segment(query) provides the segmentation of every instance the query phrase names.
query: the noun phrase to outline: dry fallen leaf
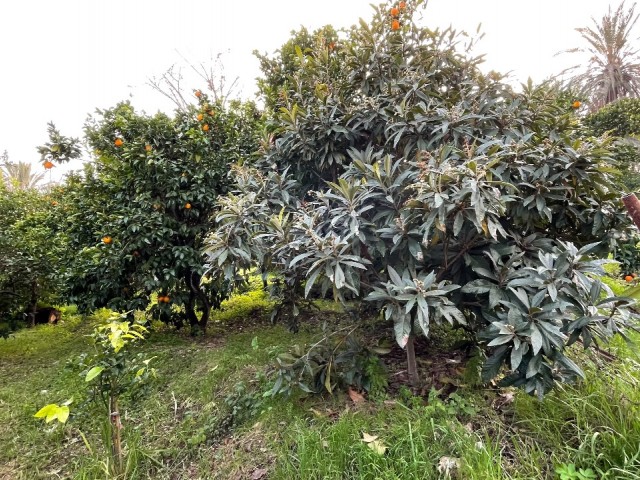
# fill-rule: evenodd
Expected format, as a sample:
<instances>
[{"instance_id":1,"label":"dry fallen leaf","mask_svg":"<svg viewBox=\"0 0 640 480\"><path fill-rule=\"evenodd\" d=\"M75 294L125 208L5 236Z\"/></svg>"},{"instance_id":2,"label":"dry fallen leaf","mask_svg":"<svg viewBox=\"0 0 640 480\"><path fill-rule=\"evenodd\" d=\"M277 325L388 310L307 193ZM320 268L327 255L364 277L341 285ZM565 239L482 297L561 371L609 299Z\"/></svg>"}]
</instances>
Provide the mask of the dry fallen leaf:
<instances>
[{"instance_id":1,"label":"dry fallen leaf","mask_svg":"<svg viewBox=\"0 0 640 480\"><path fill-rule=\"evenodd\" d=\"M357 404L365 402L365 399L363 395L356 391L351 388L348 389L348 394L354 404Z\"/></svg>"},{"instance_id":2,"label":"dry fallen leaf","mask_svg":"<svg viewBox=\"0 0 640 480\"><path fill-rule=\"evenodd\" d=\"M372 442L378 439L378 436L376 435L371 435L365 432L363 432L362 435L363 438L362 439L363 442L368 443Z\"/></svg>"},{"instance_id":3,"label":"dry fallen leaf","mask_svg":"<svg viewBox=\"0 0 640 480\"><path fill-rule=\"evenodd\" d=\"M266 477L268 470L265 468L261 468L254 470L251 476L251 480L260 480Z\"/></svg>"},{"instance_id":4,"label":"dry fallen leaf","mask_svg":"<svg viewBox=\"0 0 640 480\"><path fill-rule=\"evenodd\" d=\"M450 478L452 474L454 474L460 467L460 459L453 457L442 456L439 460L437 469L439 473L445 475L445 478Z\"/></svg>"},{"instance_id":5,"label":"dry fallen leaf","mask_svg":"<svg viewBox=\"0 0 640 480\"><path fill-rule=\"evenodd\" d=\"M325 415L317 409L311 408L308 410L313 413L315 417L324 417Z\"/></svg>"},{"instance_id":6,"label":"dry fallen leaf","mask_svg":"<svg viewBox=\"0 0 640 480\"><path fill-rule=\"evenodd\" d=\"M367 444L367 446L373 450L373 451L379 455L383 455L386 451L387 447L380 441L376 440L372 442Z\"/></svg>"},{"instance_id":7,"label":"dry fallen leaf","mask_svg":"<svg viewBox=\"0 0 640 480\"><path fill-rule=\"evenodd\" d=\"M499 395L502 397L504 405L505 404L509 404L514 402L515 398L515 396L513 392L507 392Z\"/></svg>"},{"instance_id":8,"label":"dry fallen leaf","mask_svg":"<svg viewBox=\"0 0 640 480\"><path fill-rule=\"evenodd\" d=\"M363 431L362 436L362 441L366 443L369 448L379 455L383 455L386 451L387 447L379 440L377 435L371 435Z\"/></svg>"}]
</instances>

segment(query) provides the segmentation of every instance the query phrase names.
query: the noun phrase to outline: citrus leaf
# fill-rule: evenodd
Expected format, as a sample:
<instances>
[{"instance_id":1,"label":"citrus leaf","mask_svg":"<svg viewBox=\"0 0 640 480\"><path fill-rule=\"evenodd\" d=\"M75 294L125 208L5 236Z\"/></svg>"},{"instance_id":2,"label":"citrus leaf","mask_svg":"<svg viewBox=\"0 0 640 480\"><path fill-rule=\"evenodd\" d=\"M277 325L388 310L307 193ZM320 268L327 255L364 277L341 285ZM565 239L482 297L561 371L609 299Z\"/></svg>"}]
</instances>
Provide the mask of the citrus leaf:
<instances>
[{"instance_id":1,"label":"citrus leaf","mask_svg":"<svg viewBox=\"0 0 640 480\"><path fill-rule=\"evenodd\" d=\"M89 382L98 376L104 369L104 367L100 366L96 366L92 368L91 368L87 374L84 381Z\"/></svg>"}]
</instances>

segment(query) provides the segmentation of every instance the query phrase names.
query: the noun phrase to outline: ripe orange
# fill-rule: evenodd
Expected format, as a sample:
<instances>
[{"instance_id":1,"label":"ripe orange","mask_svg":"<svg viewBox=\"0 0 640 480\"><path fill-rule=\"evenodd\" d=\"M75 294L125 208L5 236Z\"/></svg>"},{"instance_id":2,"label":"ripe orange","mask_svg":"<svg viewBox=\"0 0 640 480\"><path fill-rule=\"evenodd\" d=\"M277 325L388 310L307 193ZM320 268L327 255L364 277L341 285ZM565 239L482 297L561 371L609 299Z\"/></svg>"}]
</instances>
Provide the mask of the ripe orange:
<instances>
[{"instance_id":1,"label":"ripe orange","mask_svg":"<svg viewBox=\"0 0 640 480\"><path fill-rule=\"evenodd\" d=\"M576 109L580 108L581 104L581 102L577 100L572 103L572 108Z\"/></svg>"},{"instance_id":2,"label":"ripe orange","mask_svg":"<svg viewBox=\"0 0 640 480\"><path fill-rule=\"evenodd\" d=\"M202 96L202 92L200 90L196 90L195 92L195 96L198 98L200 98Z\"/></svg>"},{"instance_id":3,"label":"ripe orange","mask_svg":"<svg viewBox=\"0 0 640 480\"><path fill-rule=\"evenodd\" d=\"M115 146L118 147L122 146L123 144L123 140L120 138L116 138L114 142Z\"/></svg>"},{"instance_id":4,"label":"ripe orange","mask_svg":"<svg viewBox=\"0 0 640 480\"><path fill-rule=\"evenodd\" d=\"M190 203L186 203L185 205L185 209L191 209L192 207Z\"/></svg>"},{"instance_id":5,"label":"ripe orange","mask_svg":"<svg viewBox=\"0 0 640 480\"><path fill-rule=\"evenodd\" d=\"M102 242L106 244L111 244L112 242L112 237L107 235L107 236L102 237Z\"/></svg>"},{"instance_id":6,"label":"ripe orange","mask_svg":"<svg viewBox=\"0 0 640 480\"><path fill-rule=\"evenodd\" d=\"M149 152L152 150L152 146L148 144L146 146L145 144L145 149L148 153Z\"/></svg>"},{"instance_id":7,"label":"ripe orange","mask_svg":"<svg viewBox=\"0 0 640 480\"><path fill-rule=\"evenodd\" d=\"M202 121L204 117L205 116L201 113L200 112L197 116L197 120L200 121Z\"/></svg>"},{"instance_id":8,"label":"ripe orange","mask_svg":"<svg viewBox=\"0 0 640 480\"><path fill-rule=\"evenodd\" d=\"M212 116L215 114L214 110L209 110L208 114Z\"/></svg>"},{"instance_id":9,"label":"ripe orange","mask_svg":"<svg viewBox=\"0 0 640 480\"><path fill-rule=\"evenodd\" d=\"M625 275L625 279L628 283L629 282L633 281L633 276L629 275L627 275L626 277Z\"/></svg>"},{"instance_id":10,"label":"ripe orange","mask_svg":"<svg viewBox=\"0 0 640 480\"><path fill-rule=\"evenodd\" d=\"M398 7L400 10L404 10L406 7L406 3L404 1L400 1L402 2L399 2Z\"/></svg>"},{"instance_id":11,"label":"ripe orange","mask_svg":"<svg viewBox=\"0 0 640 480\"><path fill-rule=\"evenodd\" d=\"M52 202L51 203L52 206L57 206L58 204L58 202L56 201L54 201Z\"/></svg>"},{"instance_id":12,"label":"ripe orange","mask_svg":"<svg viewBox=\"0 0 640 480\"><path fill-rule=\"evenodd\" d=\"M400 12L398 8L394 7L395 8L391 8L390 13L392 17L398 17Z\"/></svg>"},{"instance_id":13,"label":"ripe orange","mask_svg":"<svg viewBox=\"0 0 640 480\"><path fill-rule=\"evenodd\" d=\"M47 160L47 161L44 162L43 165L45 169L50 169L54 167L55 166L52 162Z\"/></svg>"},{"instance_id":14,"label":"ripe orange","mask_svg":"<svg viewBox=\"0 0 640 480\"><path fill-rule=\"evenodd\" d=\"M204 124L202 127L202 130L206 132L207 131L209 130L209 126L208 124Z\"/></svg>"},{"instance_id":15,"label":"ripe orange","mask_svg":"<svg viewBox=\"0 0 640 480\"><path fill-rule=\"evenodd\" d=\"M399 30L400 28L400 24L398 20L393 20L391 25L391 29L394 31Z\"/></svg>"}]
</instances>

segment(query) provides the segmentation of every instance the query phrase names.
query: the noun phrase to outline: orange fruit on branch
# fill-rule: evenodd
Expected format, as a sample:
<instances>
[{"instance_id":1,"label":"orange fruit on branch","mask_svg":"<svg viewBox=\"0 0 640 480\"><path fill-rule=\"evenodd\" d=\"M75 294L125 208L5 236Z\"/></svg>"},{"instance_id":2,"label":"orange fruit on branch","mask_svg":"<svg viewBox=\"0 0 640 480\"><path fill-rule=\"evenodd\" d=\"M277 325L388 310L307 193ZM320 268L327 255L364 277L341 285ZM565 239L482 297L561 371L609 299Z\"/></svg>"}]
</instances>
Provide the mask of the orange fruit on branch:
<instances>
[{"instance_id":1,"label":"orange fruit on branch","mask_svg":"<svg viewBox=\"0 0 640 480\"><path fill-rule=\"evenodd\" d=\"M200 90L196 90L195 92L195 96L198 98L200 98L202 96L202 92Z\"/></svg>"},{"instance_id":2,"label":"orange fruit on branch","mask_svg":"<svg viewBox=\"0 0 640 480\"><path fill-rule=\"evenodd\" d=\"M106 244L111 244L112 242L112 237L107 235L107 236L102 237L102 242Z\"/></svg>"},{"instance_id":3,"label":"orange fruit on branch","mask_svg":"<svg viewBox=\"0 0 640 480\"><path fill-rule=\"evenodd\" d=\"M43 165L45 169L50 169L54 167L55 166L52 162L47 160L47 161L44 162Z\"/></svg>"},{"instance_id":4,"label":"orange fruit on branch","mask_svg":"<svg viewBox=\"0 0 640 480\"><path fill-rule=\"evenodd\" d=\"M197 116L197 120L200 121L202 121L204 117L205 116L201 113L200 112Z\"/></svg>"},{"instance_id":5,"label":"orange fruit on branch","mask_svg":"<svg viewBox=\"0 0 640 480\"><path fill-rule=\"evenodd\" d=\"M202 127L202 130L206 132L207 131L209 130L209 126L208 124L204 124Z\"/></svg>"},{"instance_id":6,"label":"orange fruit on branch","mask_svg":"<svg viewBox=\"0 0 640 480\"><path fill-rule=\"evenodd\" d=\"M122 146L123 144L123 140L120 138L116 138L114 142L115 146L118 147Z\"/></svg>"},{"instance_id":7,"label":"orange fruit on branch","mask_svg":"<svg viewBox=\"0 0 640 480\"><path fill-rule=\"evenodd\" d=\"M394 31L399 30L400 28L400 24L398 20L393 20L391 25L391 29Z\"/></svg>"},{"instance_id":8,"label":"orange fruit on branch","mask_svg":"<svg viewBox=\"0 0 640 480\"><path fill-rule=\"evenodd\" d=\"M626 277L625 275L625 279L628 283L629 282L633 281L634 276L628 275Z\"/></svg>"},{"instance_id":9,"label":"orange fruit on branch","mask_svg":"<svg viewBox=\"0 0 640 480\"><path fill-rule=\"evenodd\" d=\"M399 2L398 7L400 10L404 10L406 7L406 3L404 1L400 1L402 2Z\"/></svg>"},{"instance_id":10,"label":"orange fruit on branch","mask_svg":"<svg viewBox=\"0 0 640 480\"><path fill-rule=\"evenodd\" d=\"M581 104L581 102L577 100L572 103L572 108L576 109L580 108Z\"/></svg>"},{"instance_id":11,"label":"orange fruit on branch","mask_svg":"<svg viewBox=\"0 0 640 480\"><path fill-rule=\"evenodd\" d=\"M192 207L192 205L191 204L187 202L185 205L185 209L191 209Z\"/></svg>"},{"instance_id":12,"label":"orange fruit on branch","mask_svg":"<svg viewBox=\"0 0 640 480\"><path fill-rule=\"evenodd\" d=\"M152 146L148 144L146 146L145 144L145 149L148 153L149 152L152 150Z\"/></svg>"},{"instance_id":13,"label":"orange fruit on branch","mask_svg":"<svg viewBox=\"0 0 640 480\"><path fill-rule=\"evenodd\" d=\"M400 12L398 8L394 7L392 9L391 7L390 13L392 17L398 17Z\"/></svg>"}]
</instances>

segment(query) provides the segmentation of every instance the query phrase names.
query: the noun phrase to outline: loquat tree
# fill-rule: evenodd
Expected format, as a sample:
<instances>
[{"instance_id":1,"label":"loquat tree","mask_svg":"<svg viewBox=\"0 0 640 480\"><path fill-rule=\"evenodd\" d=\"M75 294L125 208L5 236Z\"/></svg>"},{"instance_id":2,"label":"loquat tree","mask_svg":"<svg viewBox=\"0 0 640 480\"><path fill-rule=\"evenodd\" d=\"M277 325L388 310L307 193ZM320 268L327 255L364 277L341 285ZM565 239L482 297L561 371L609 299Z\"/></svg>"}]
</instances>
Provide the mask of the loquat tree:
<instances>
[{"instance_id":1,"label":"loquat tree","mask_svg":"<svg viewBox=\"0 0 640 480\"><path fill-rule=\"evenodd\" d=\"M305 296L319 288L340 302L370 302L380 308L399 345L406 350L410 382L419 382L414 336L431 334L431 325L445 322L466 330L486 357L483 372L485 382L499 376L502 385L515 385L541 397L557 383L582 376L581 368L571 359L571 344L593 347L630 326L630 300L615 297L599 279L606 256L628 224L614 181L614 161L607 140L583 137L573 101L552 85L525 85L519 94L500 81L500 75L484 74L465 48L466 36L417 25L413 15L425 3L419 0L378 5L371 22L352 27L335 51L320 46L305 53L297 48L296 67L282 83L285 105L278 111L273 144L257 167L243 170L234 194L221 198L216 227L208 241L209 268L232 281L240 270L256 264L275 271L286 284L280 305L296 318Z\"/></svg>"}]
</instances>

